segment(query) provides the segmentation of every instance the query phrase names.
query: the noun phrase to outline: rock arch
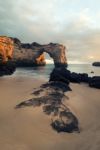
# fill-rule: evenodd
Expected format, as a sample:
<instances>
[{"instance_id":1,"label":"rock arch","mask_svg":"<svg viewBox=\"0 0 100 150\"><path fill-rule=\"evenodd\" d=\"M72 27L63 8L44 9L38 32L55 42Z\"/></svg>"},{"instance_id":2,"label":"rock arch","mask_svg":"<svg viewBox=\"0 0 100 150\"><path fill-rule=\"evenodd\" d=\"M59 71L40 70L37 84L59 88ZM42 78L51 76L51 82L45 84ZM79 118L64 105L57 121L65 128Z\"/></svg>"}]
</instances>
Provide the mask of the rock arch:
<instances>
[{"instance_id":1,"label":"rock arch","mask_svg":"<svg viewBox=\"0 0 100 150\"><path fill-rule=\"evenodd\" d=\"M66 50L65 46L64 46L60 44L56 44L52 43L45 45L41 45L35 42L31 43L21 43L21 41L19 39L15 38L9 38L5 36L6 37L0 37L0 45L1 47L0 51L1 55L3 52L2 58L3 62L5 57L5 61L7 61L7 57L12 58L12 59L17 65L18 66L29 66L40 65L44 65L46 64L44 54L44 52L48 53L49 55L53 60L56 67L59 66L67 66L67 61L65 51ZM3 39L7 44L4 45L6 46L1 46L3 45ZM9 44L7 43L9 42Z\"/></svg>"},{"instance_id":2,"label":"rock arch","mask_svg":"<svg viewBox=\"0 0 100 150\"><path fill-rule=\"evenodd\" d=\"M37 58L41 58L41 55L42 57L44 52L48 53L51 58L53 59L55 67L63 66L67 66L67 61L65 52L66 48L66 47L60 44L56 44L50 43L51 44L41 46L35 53L34 55L34 59L37 60L39 59Z\"/></svg>"}]
</instances>

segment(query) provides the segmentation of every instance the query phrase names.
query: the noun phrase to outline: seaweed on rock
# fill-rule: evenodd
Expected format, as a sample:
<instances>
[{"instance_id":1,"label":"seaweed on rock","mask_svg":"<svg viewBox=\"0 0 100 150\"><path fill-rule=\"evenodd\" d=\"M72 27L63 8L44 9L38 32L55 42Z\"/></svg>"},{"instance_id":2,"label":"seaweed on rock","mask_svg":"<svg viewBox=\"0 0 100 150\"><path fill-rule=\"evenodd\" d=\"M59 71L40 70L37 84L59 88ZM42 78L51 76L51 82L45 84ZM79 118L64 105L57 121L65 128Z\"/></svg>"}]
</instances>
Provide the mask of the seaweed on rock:
<instances>
[{"instance_id":1,"label":"seaweed on rock","mask_svg":"<svg viewBox=\"0 0 100 150\"><path fill-rule=\"evenodd\" d=\"M74 115L66 105L64 105L64 101L67 99L64 93L64 92L68 92L66 91L71 90L68 84L63 83L63 82L56 81L52 81L50 82L49 82L40 86L40 88L35 90L32 94L34 95L34 98L27 100L22 102L17 105L16 104L16 108L20 108L28 106L34 106L32 107L42 106L43 110L44 113L51 116L51 122L50 124L52 128L58 132L66 132L71 133L75 131L79 132L79 125L77 117ZM42 94L43 92L43 96Z\"/></svg>"}]
</instances>

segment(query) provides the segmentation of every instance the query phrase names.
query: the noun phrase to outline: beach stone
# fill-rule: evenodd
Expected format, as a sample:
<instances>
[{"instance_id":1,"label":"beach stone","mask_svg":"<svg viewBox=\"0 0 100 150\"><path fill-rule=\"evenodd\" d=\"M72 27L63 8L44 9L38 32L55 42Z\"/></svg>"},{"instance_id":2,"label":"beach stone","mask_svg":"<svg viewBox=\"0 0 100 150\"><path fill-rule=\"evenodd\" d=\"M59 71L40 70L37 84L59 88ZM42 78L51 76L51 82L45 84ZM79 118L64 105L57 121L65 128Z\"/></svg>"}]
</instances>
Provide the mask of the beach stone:
<instances>
[{"instance_id":1,"label":"beach stone","mask_svg":"<svg viewBox=\"0 0 100 150\"><path fill-rule=\"evenodd\" d=\"M81 82L86 82L86 84L89 80L88 74L86 73L79 73L80 78Z\"/></svg>"},{"instance_id":2,"label":"beach stone","mask_svg":"<svg viewBox=\"0 0 100 150\"><path fill-rule=\"evenodd\" d=\"M4 64L0 64L0 76L6 75L10 75L14 73L16 69L16 65L13 63L9 61L8 62Z\"/></svg>"},{"instance_id":3,"label":"beach stone","mask_svg":"<svg viewBox=\"0 0 100 150\"><path fill-rule=\"evenodd\" d=\"M89 82L89 86L92 87L100 89L100 76L95 76L91 78Z\"/></svg>"},{"instance_id":4,"label":"beach stone","mask_svg":"<svg viewBox=\"0 0 100 150\"><path fill-rule=\"evenodd\" d=\"M53 129L54 129L58 132L66 132L71 133L77 131L75 132L80 132L80 130L78 126L79 122L78 124L78 119L76 117L72 112L62 111L61 110L59 119L53 120L52 121L51 125Z\"/></svg>"},{"instance_id":5,"label":"beach stone","mask_svg":"<svg viewBox=\"0 0 100 150\"><path fill-rule=\"evenodd\" d=\"M81 82L81 76L78 74L74 72L73 71L70 75L70 82L79 83Z\"/></svg>"}]
</instances>

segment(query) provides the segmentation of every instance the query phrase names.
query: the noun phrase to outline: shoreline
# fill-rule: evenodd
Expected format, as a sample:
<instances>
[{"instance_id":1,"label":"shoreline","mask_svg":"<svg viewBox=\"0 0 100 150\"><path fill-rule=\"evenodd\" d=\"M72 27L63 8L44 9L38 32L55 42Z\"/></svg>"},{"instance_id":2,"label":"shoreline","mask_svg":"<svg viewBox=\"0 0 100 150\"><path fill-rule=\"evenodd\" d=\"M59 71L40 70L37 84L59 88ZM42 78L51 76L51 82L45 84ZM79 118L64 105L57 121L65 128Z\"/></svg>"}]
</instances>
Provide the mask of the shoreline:
<instances>
[{"instance_id":1,"label":"shoreline","mask_svg":"<svg viewBox=\"0 0 100 150\"><path fill-rule=\"evenodd\" d=\"M58 133L53 130L49 125L50 121L50 117L46 115L43 113L41 108L40 107L32 108L34 107L29 107L17 110L15 109L14 108L17 104L25 100L29 99L33 97L31 94L33 92L33 88L37 88L38 87L46 81L37 80L33 78L25 77L20 78L12 77L14 78L9 77L5 78L5 77L1 79L0 80L0 148L3 150L31 150L35 149L42 150L48 150L52 149L53 150L57 149L59 150L63 149L64 150L68 149L73 150L78 150L82 147L83 150L93 149L94 150L99 150L100 148L99 138L100 132L100 122L99 118L100 110L100 102L99 100L100 94L98 89L91 88L89 87L85 84L72 84L71 82L70 87L72 88L72 92L66 92L66 94L69 98L70 99L65 102L66 103L76 115L78 118L80 125L81 134L74 133L68 134L70 133Z\"/></svg>"}]
</instances>

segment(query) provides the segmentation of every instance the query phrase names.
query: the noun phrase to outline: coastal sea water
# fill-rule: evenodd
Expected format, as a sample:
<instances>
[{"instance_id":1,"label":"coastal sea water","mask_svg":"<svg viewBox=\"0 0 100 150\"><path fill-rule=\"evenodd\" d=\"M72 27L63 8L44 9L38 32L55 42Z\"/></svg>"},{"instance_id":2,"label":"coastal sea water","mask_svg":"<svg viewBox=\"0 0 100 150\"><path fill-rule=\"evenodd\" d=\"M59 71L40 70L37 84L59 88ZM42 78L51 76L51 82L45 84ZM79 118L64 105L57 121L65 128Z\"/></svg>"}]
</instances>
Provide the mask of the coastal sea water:
<instances>
[{"instance_id":1,"label":"coastal sea water","mask_svg":"<svg viewBox=\"0 0 100 150\"><path fill-rule=\"evenodd\" d=\"M20 76L33 77L39 79L44 79L48 80L50 74L54 67L54 65L52 64L48 64L45 66L35 67L17 68L15 72L12 76ZM69 64L68 66L68 70L72 71L70 72L84 73L88 73L89 76L100 76L100 67L95 67L90 64ZM90 73L93 72L95 73Z\"/></svg>"}]
</instances>

